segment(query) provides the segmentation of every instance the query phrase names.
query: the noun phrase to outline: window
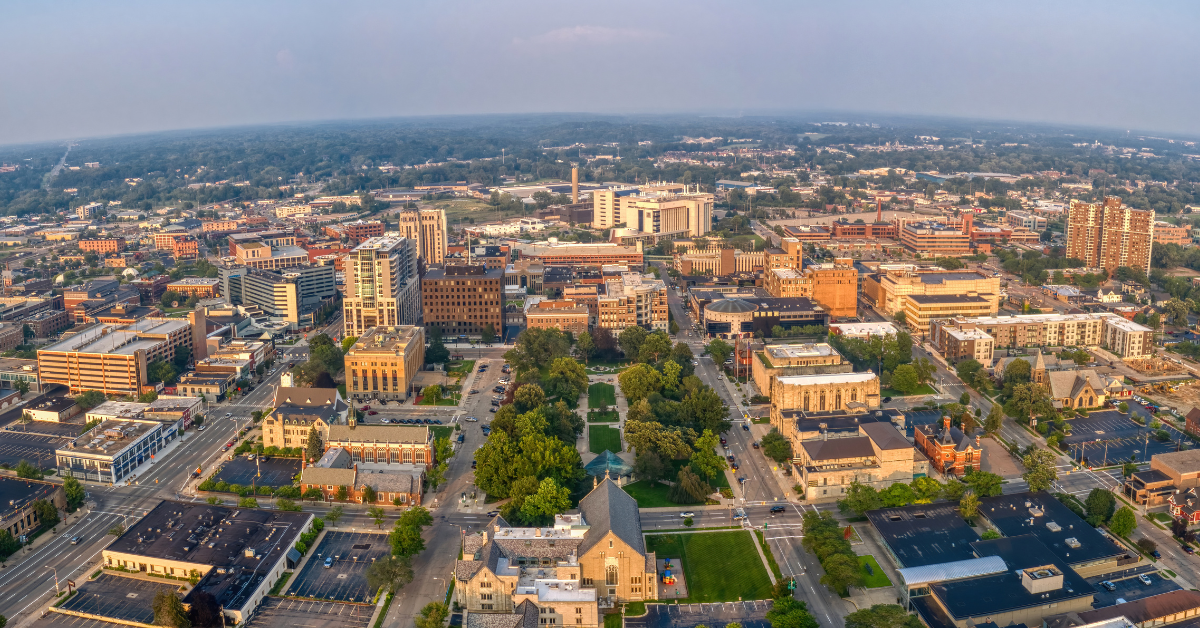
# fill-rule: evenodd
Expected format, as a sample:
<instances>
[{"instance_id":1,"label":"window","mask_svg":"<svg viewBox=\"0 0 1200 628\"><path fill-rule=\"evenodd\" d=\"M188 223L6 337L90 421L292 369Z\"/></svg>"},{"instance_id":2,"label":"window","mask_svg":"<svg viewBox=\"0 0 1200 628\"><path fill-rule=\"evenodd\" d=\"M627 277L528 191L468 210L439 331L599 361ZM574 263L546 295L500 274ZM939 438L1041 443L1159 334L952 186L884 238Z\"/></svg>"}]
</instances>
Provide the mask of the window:
<instances>
[{"instance_id":1,"label":"window","mask_svg":"<svg viewBox=\"0 0 1200 628\"><path fill-rule=\"evenodd\" d=\"M606 568L606 585L618 585L618 570L615 565L611 565Z\"/></svg>"},{"instance_id":2,"label":"window","mask_svg":"<svg viewBox=\"0 0 1200 628\"><path fill-rule=\"evenodd\" d=\"M481 588L491 588L493 584L489 581L483 581L479 584Z\"/></svg>"},{"instance_id":3,"label":"window","mask_svg":"<svg viewBox=\"0 0 1200 628\"><path fill-rule=\"evenodd\" d=\"M481 610L493 610L493 604L487 603L485 604L481 604L480 606Z\"/></svg>"},{"instance_id":4,"label":"window","mask_svg":"<svg viewBox=\"0 0 1200 628\"><path fill-rule=\"evenodd\" d=\"M631 577L631 581L630 584L636 585L641 584L641 578L642 577L639 576L635 577Z\"/></svg>"},{"instance_id":5,"label":"window","mask_svg":"<svg viewBox=\"0 0 1200 628\"><path fill-rule=\"evenodd\" d=\"M489 593L484 593L486 594L480 594L480 599L483 600L492 600L493 598L493 594Z\"/></svg>"}]
</instances>

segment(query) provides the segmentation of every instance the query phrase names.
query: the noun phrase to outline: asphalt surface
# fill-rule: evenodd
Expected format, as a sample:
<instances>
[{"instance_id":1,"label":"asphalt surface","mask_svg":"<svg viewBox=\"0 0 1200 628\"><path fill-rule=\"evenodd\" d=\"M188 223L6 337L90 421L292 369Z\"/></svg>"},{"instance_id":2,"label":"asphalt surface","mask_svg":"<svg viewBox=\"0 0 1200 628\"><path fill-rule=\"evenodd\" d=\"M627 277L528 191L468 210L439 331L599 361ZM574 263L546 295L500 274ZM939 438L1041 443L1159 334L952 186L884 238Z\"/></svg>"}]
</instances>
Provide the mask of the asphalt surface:
<instances>
[{"instance_id":1,"label":"asphalt surface","mask_svg":"<svg viewBox=\"0 0 1200 628\"><path fill-rule=\"evenodd\" d=\"M332 531L326 533L302 569L289 584L288 595L348 602L366 603L373 597L367 586L366 571L371 563L390 555L391 549L386 534L379 534ZM331 567L325 567L324 561L330 557L334 558Z\"/></svg>"}]
</instances>

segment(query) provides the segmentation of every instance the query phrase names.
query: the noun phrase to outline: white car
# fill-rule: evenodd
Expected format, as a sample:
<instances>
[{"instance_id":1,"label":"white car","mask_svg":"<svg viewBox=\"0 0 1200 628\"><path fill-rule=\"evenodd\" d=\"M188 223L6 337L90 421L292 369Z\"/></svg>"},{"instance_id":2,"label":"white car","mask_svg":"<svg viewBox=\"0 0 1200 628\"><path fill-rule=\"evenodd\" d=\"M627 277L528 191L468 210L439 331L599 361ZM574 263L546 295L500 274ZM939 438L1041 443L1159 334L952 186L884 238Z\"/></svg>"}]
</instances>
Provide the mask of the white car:
<instances>
[{"instance_id":1,"label":"white car","mask_svg":"<svg viewBox=\"0 0 1200 628\"><path fill-rule=\"evenodd\" d=\"M205 430L205 426L203 425L202 425L198 427L198 431L203 431Z\"/></svg>"},{"instance_id":2,"label":"white car","mask_svg":"<svg viewBox=\"0 0 1200 628\"><path fill-rule=\"evenodd\" d=\"M680 517L683 518L690 518L695 516L695 513L691 511L684 511L680 513Z\"/></svg>"},{"instance_id":3,"label":"white car","mask_svg":"<svg viewBox=\"0 0 1200 628\"><path fill-rule=\"evenodd\" d=\"M469 417L465 417L464 421L472 422L476 422L479 420L475 417L471 416Z\"/></svg>"}]
</instances>

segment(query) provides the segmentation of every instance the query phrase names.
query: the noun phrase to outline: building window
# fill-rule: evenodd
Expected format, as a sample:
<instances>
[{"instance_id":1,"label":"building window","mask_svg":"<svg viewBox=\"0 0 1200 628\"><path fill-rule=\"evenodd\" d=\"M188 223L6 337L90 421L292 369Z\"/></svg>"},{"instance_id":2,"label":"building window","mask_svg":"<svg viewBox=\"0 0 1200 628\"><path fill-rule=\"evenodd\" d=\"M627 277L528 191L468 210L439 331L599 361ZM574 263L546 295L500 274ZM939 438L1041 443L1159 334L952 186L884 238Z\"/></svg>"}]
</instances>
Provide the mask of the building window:
<instances>
[{"instance_id":1,"label":"building window","mask_svg":"<svg viewBox=\"0 0 1200 628\"><path fill-rule=\"evenodd\" d=\"M616 566L608 566L606 569L606 585L614 586L618 584L618 570Z\"/></svg>"}]
</instances>

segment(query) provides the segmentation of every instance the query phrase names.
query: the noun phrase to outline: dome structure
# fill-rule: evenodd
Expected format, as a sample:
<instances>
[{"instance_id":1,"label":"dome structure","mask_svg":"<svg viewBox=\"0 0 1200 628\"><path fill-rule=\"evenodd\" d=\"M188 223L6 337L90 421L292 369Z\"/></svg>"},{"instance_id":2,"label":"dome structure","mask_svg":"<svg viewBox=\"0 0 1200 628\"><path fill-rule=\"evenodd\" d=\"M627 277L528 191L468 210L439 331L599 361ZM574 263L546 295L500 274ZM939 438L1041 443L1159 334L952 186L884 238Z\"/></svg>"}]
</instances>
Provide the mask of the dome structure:
<instances>
[{"instance_id":1,"label":"dome structure","mask_svg":"<svg viewBox=\"0 0 1200 628\"><path fill-rule=\"evenodd\" d=\"M710 304L704 308L712 312L730 314L742 314L752 312L758 309L759 307L742 299L724 299L716 301Z\"/></svg>"}]
</instances>

